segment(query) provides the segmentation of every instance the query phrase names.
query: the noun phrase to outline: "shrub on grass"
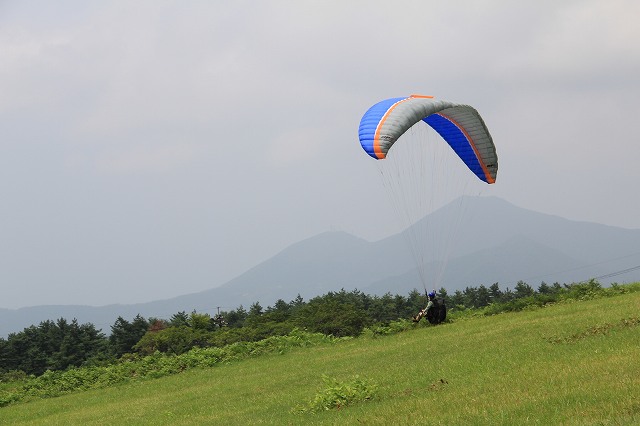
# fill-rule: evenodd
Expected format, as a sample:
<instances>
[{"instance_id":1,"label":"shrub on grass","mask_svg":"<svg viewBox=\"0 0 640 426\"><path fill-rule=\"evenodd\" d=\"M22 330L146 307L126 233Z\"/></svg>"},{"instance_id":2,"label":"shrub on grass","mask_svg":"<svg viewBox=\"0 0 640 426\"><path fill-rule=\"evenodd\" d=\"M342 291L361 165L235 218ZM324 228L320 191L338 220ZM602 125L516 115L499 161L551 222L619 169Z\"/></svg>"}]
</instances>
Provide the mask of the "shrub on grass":
<instances>
[{"instance_id":1,"label":"shrub on grass","mask_svg":"<svg viewBox=\"0 0 640 426\"><path fill-rule=\"evenodd\" d=\"M341 381L327 376L323 376L323 380L325 387L318 392L308 403L301 407L297 407L292 411L299 413L316 412L333 409L338 409L358 403L370 400L375 397L378 387L373 381L362 378L357 375L349 381Z\"/></svg>"},{"instance_id":2,"label":"shrub on grass","mask_svg":"<svg viewBox=\"0 0 640 426\"><path fill-rule=\"evenodd\" d=\"M413 322L403 319L398 320L389 322L387 325L383 324L379 324L368 327L363 330L362 335L368 337L372 338L376 338L382 336L390 335L406 331L413 328Z\"/></svg>"}]
</instances>

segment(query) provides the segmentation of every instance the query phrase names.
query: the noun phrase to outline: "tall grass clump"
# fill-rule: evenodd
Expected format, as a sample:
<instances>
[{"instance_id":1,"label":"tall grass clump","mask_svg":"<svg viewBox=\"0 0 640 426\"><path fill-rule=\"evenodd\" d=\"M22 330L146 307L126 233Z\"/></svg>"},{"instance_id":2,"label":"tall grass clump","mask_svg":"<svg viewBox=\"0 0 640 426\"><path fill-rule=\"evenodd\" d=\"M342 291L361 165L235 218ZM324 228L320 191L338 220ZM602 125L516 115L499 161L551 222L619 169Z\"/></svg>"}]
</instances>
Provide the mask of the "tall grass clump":
<instances>
[{"instance_id":1,"label":"tall grass clump","mask_svg":"<svg viewBox=\"0 0 640 426\"><path fill-rule=\"evenodd\" d=\"M333 409L338 409L373 399L376 393L378 387L376 383L371 380L365 379L357 375L350 380L343 381L323 375L322 379L324 383L324 387L309 401L305 405L296 407L291 411L294 413L313 413Z\"/></svg>"}]
</instances>

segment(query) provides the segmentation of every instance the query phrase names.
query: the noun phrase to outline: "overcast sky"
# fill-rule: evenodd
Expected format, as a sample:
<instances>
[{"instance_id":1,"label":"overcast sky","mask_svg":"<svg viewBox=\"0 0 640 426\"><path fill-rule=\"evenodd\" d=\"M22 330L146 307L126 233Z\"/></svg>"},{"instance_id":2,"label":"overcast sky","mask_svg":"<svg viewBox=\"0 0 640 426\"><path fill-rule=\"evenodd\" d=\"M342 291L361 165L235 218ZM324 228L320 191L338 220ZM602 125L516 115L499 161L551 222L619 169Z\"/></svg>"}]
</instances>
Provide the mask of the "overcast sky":
<instances>
[{"instance_id":1,"label":"overcast sky","mask_svg":"<svg viewBox=\"0 0 640 426\"><path fill-rule=\"evenodd\" d=\"M88 304L133 303L161 299L216 287L295 242L329 230L342 230L372 241L397 232L387 200L382 195L378 169L360 147L356 131L363 113L378 100L418 93L475 106L491 130L500 158L499 180L482 194L498 196L518 206L567 218L640 229L640 139L636 128L640 87L640 3L634 0L492 1L151 1L0 1L0 307L9 308L45 304Z\"/></svg>"}]
</instances>

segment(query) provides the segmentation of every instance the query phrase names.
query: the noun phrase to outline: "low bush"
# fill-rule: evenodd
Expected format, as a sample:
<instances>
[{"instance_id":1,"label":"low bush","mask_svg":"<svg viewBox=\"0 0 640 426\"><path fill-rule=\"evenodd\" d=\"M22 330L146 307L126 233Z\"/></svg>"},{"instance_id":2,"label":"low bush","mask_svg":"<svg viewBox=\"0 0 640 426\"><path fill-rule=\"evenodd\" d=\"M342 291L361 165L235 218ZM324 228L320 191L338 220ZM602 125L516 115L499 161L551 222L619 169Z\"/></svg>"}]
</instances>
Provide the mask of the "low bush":
<instances>
[{"instance_id":1,"label":"low bush","mask_svg":"<svg viewBox=\"0 0 640 426\"><path fill-rule=\"evenodd\" d=\"M401 319L389 322L388 324L379 324L368 327L363 330L362 335L363 336L374 338L381 336L389 335L401 332L406 331L413 328L413 322L405 319ZM424 321L425 325L429 322Z\"/></svg>"},{"instance_id":2,"label":"low bush","mask_svg":"<svg viewBox=\"0 0 640 426\"><path fill-rule=\"evenodd\" d=\"M326 386L322 389L309 401L305 405L297 407L292 410L295 413L310 413L333 409L339 409L362 402L370 400L375 397L378 386L373 381L362 378L357 375L349 381L341 381L327 376L323 376L323 381Z\"/></svg>"}]
</instances>

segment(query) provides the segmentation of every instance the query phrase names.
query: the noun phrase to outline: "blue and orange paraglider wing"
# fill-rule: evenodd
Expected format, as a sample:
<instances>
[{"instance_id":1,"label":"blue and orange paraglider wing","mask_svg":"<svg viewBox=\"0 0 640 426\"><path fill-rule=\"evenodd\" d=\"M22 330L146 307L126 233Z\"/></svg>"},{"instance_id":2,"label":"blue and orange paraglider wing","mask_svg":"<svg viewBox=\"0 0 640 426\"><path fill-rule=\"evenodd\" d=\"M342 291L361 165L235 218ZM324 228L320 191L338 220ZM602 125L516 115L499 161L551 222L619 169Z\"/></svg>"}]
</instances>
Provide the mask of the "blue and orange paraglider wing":
<instances>
[{"instance_id":1,"label":"blue and orange paraglider wing","mask_svg":"<svg viewBox=\"0 0 640 426\"><path fill-rule=\"evenodd\" d=\"M395 98L384 100L374 105L364 115L359 126L359 139L364 150L373 158L384 159L395 142L412 126L423 121L433 128L451 147L472 172L480 179L488 183L494 183L497 175L498 161L495 146L487 127L479 114L473 107L435 99L429 96L412 95L404 98Z\"/></svg>"}]
</instances>

